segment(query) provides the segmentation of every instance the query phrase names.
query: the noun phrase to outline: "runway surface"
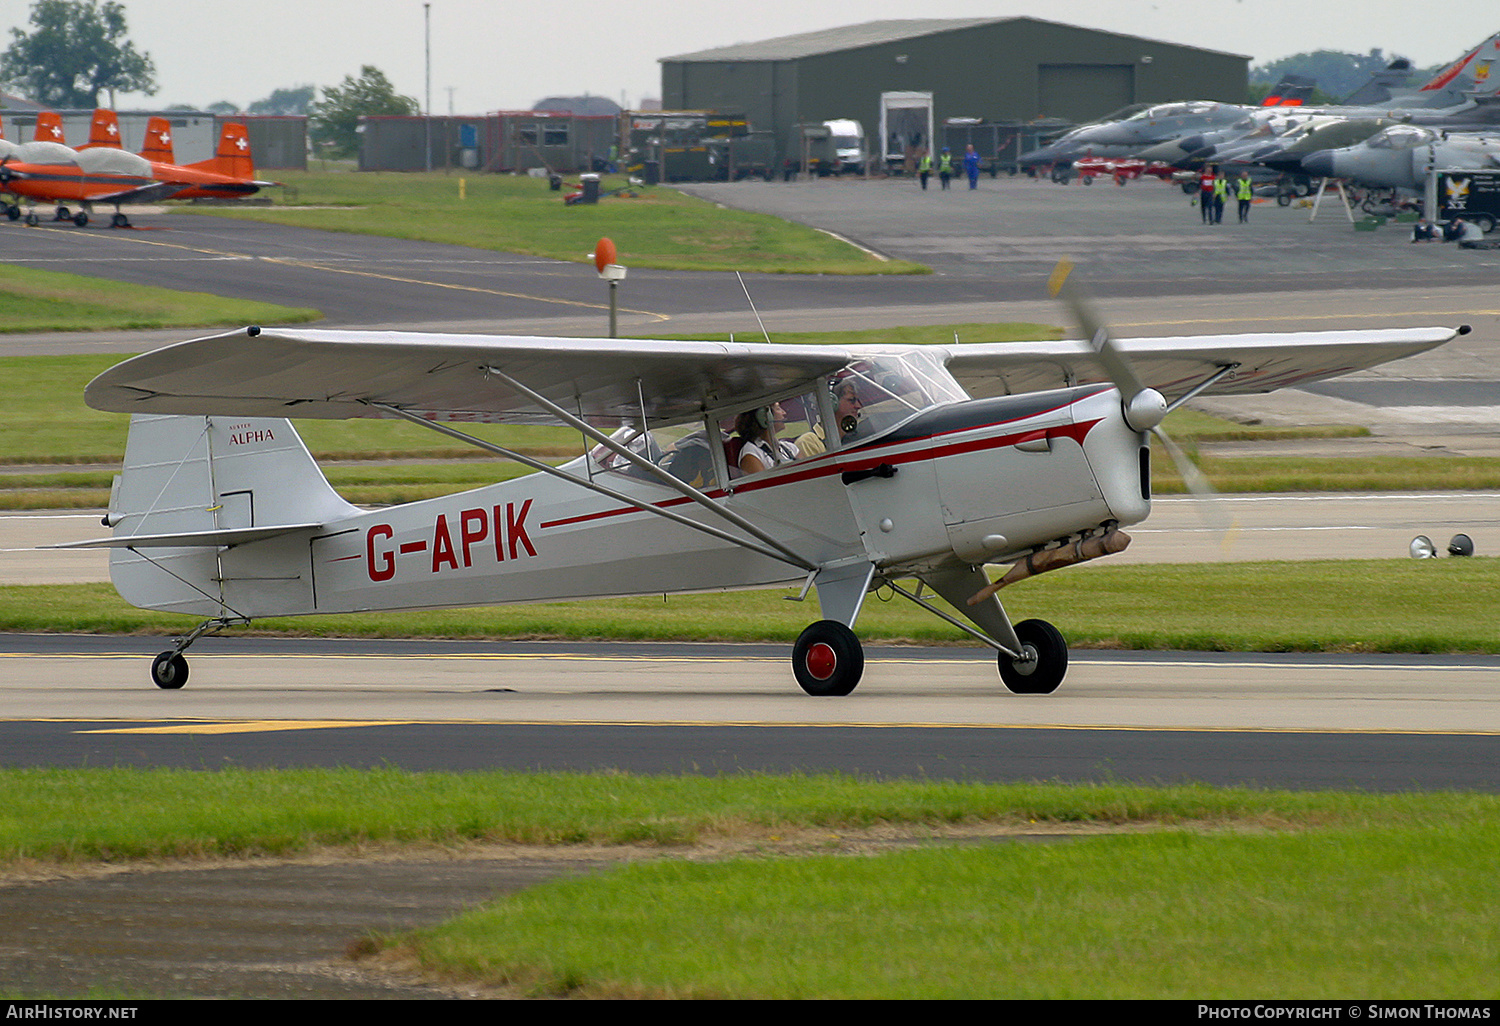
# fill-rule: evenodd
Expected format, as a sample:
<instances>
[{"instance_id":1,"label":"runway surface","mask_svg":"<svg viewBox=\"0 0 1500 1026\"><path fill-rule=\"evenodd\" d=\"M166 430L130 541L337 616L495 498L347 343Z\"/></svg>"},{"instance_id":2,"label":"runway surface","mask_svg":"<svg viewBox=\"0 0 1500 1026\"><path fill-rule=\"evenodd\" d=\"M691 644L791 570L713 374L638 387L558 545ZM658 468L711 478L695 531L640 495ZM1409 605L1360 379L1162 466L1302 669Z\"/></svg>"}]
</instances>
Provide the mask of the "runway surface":
<instances>
[{"instance_id":1,"label":"runway surface","mask_svg":"<svg viewBox=\"0 0 1500 1026\"><path fill-rule=\"evenodd\" d=\"M812 699L795 688L784 647L759 645L576 644L206 639L192 650L189 686L171 693L151 687L146 671L160 640L10 635L0 651L0 748L12 765L399 765L414 769L613 769L658 773L841 771L885 777L1179 781L1300 787L1500 789L1500 659L1079 652L1062 689L1050 696L1013 696L1001 686L987 650L872 647L861 687L845 699Z\"/></svg>"}]
</instances>

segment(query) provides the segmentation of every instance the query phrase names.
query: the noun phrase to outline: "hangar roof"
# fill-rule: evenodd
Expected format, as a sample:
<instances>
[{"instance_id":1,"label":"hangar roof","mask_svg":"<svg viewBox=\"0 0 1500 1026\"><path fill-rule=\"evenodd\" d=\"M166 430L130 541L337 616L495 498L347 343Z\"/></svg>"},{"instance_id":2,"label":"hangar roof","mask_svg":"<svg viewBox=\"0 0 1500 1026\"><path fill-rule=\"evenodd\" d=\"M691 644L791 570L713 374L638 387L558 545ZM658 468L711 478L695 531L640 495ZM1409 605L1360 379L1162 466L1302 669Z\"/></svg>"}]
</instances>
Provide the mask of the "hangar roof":
<instances>
[{"instance_id":1,"label":"hangar roof","mask_svg":"<svg viewBox=\"0 0 1500 1026\"><path fill-rule=\"evenodd\" d=\"M1029 22L1034 24L1078 29L1123 38L1141 38L1037 19L1020 18L915 19L883 20L732 45L658 59L662 62L703 62L791 60L985 25ZM1160 45L1180 46L1186 49L1204 49L1158 40L1146 40ZM1228 54L1248 59L1250 55Z\"/></svg>"}]
</instances>

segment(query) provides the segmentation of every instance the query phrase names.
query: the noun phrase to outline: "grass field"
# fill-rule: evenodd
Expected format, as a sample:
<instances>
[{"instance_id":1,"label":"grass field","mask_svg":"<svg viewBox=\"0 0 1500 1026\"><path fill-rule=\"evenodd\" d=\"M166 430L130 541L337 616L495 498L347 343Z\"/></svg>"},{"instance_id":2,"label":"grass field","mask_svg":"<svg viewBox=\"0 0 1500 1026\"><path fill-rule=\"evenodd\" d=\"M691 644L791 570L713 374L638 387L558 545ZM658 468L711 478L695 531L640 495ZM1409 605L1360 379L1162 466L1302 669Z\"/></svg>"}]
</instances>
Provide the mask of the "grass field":
<instances>
[{"instance_id":1,"label":"grass field","mask_svg":"<svg viewBox=\"0 0 1500 1026\"><path fill-rule=\"evenodd\" d=\"M607 196L595 205L564 205L562 192L551 192L546 179L494 174L277 172L289 188L274 206L212 209L212 214L304 227L452 244L578 262L589 262L598 238L610 237L618 248L619 262L627 266L684 270L840 274L926 274L927 268L911 262L880 260L826 233L768 216L726 209L668 188L638 187L626 195ZM608 193L628 185L623 177L605 175L601 191Z\"/></svg>"},{"instance_id":2,"label":"grass field","mask_svg":"<svg viewBox=\"0 0 1500 1026\"><path fill-rule=\"evenodd\" d=\"M619 846L620 868L534 887L412 935L371 937L356 949L398 957L436 978L476 982L532 996L806 998L1032 997L1037 998L1495 998L1500 923L1491 912L1500 893L1491 868L1500 854L1500 798L1470 794L1382 795L1215 788L860 780L844 776L645 776L328 770L0 770L8 803L0 824L0 873L30 873L99 863L413 851L432 857L484 852L474 845ZM913 845L898 840L951 838L968 842Z\"/></svg>"},{"instance_id":3,"label":"grass field","mask_svg":"<svg viewBox=\"0 0 1500 1026\"><path fill-rule=\"evenodd\" d=\"M292 324L320 319L321 314L314 310L111 281L104 279L0 264L0 333L55 331L87 331L265 323Z\"/></svg>"}]
</instances>

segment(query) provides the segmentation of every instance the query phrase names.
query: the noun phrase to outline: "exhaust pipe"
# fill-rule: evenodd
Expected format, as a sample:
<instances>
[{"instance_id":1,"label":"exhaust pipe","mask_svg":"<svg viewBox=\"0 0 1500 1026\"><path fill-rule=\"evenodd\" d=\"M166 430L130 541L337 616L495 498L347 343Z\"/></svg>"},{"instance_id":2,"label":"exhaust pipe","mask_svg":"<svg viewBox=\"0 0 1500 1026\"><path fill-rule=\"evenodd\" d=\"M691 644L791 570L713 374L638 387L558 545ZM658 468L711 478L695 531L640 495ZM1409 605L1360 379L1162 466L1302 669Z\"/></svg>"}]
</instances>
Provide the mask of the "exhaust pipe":
<instances>
[{"instance_id":1,"label":"exhaust pipe","mask_svg":"<svg viewBox=\"0 0 1500 1026\"><path fill-rule=\"evenodd\" d=\"M1004 576L977 592L967 600L967 605L974 606L986 600L1008 585L1047 572L1123 551L1130 545L1131 537L1116 527L1111 527L1106 533L1085 539L1081 538L1072 544L1031 553L1010 568Z\"/></svg>"}]
</instances>

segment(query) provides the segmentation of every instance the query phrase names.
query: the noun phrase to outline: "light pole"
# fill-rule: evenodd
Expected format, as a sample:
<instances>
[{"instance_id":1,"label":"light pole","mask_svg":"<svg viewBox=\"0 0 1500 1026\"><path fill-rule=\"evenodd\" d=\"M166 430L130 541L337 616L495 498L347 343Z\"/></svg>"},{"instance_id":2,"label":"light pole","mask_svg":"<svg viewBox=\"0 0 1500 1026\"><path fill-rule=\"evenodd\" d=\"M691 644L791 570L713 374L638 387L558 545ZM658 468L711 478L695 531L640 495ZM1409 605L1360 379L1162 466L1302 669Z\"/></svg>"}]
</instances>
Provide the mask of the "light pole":
<instances>
[{"instance_id":1,"label":"light pole","mask_svg":"<svg viewBox=\"0 0 1500 1026\"><path fill-rule=\"evenodd\" d=\"M431 146L431 70L430 47L430 3L424 3L425 81L426 115L424 119L425 133L425 171L432 171Z\"/></svg>"}]
</instances>

